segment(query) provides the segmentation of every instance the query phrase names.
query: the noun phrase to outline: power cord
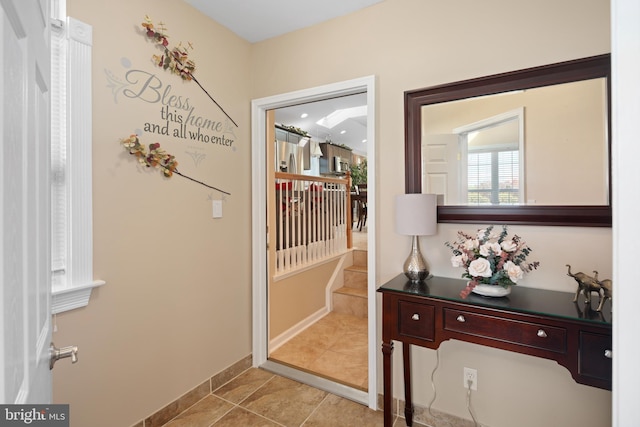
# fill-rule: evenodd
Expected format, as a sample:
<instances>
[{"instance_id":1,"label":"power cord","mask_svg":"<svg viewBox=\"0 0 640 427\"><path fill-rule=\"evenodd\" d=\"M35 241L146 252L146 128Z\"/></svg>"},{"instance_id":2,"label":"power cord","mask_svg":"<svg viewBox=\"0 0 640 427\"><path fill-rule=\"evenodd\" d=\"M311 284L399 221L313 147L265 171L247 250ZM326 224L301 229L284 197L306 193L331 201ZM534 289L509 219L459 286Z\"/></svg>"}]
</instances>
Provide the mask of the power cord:
<instances>
[{"instance_id":1,"label":"power cord","mask_svg":"<svg viewBox=\"0 0 640 427\"><path fill-rule=\"evenodd\" d=\"M436 364L431 374L431 384L434 394L433 392L433 397L429 404L428 409L429 414L434 418L436 418L436 416L432 413L431 408L432 410L432 405L436 399L437 396L434 378L435 373L439 366L439 348L438 346L436 353Z\"/></svg>"},{"instance_id":2,"label":"power cord","mask_svg":"<svg viewBox=\"0 0 640 427\"><path fill-rule=\"evenodd\" d=\"M467 405L468 411L470 414L474 423L474 427L479 427L479 425L474 415L473 409L471 403L472 382L471 380L467 380L468 391L467 392Z\"/></svg>"},{"instance_id":3,"label":"power cord","mask_svg":"<svg viewBox=\"0 0 640 427\"><path fill-rule=\"evenodd\" d=\"M434 378L436 372L439 366L439 346L436 351L436 364L431 374L431 384L433 391L433 396L428 406L428 413L435 419L439 419L432 411L432 406L436 399L437 395ZM471 402L471 393L472 389L471 387L473 382L471 380L467 380L468 391L467 392L467 408L472 418L475 427L480 427L475 417Z\"/></svg>"}]
</instances>

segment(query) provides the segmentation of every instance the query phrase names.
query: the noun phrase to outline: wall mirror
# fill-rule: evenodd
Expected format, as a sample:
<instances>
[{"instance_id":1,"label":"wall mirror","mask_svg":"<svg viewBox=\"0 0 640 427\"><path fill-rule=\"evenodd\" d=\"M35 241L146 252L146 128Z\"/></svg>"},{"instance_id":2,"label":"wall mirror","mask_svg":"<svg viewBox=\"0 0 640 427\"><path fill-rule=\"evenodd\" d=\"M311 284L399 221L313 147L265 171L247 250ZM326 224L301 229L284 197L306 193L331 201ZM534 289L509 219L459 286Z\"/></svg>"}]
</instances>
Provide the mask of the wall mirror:
<instances>
[{"instance_id":1,"label":"wall mirror","mask_svg":"<svg viewBox=\"0 0 640 427\"><path fill-rule=\"evenodd\" d=\"M582 226L611 227L610 94L610 55L607 54L405 92L405 180L407 193L429 192L441 194L438 215L438 222Z\"/></svg>"}]
</instances>

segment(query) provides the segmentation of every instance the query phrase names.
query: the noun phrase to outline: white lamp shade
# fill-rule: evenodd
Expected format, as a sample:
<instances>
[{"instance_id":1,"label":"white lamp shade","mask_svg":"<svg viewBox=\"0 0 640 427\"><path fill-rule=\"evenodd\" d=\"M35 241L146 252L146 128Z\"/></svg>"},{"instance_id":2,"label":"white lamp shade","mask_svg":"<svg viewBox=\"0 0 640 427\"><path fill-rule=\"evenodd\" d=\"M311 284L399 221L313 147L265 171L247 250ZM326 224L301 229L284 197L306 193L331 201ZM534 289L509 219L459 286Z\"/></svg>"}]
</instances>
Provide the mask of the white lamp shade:
<instances>
[{"instance_id":1,"label":"white lamp shade","mask_svg":"<svg viewBox=\"0 0 640 427\"><path fill-rule=\"evenodd\" d=\"M433 194L405 194L396 196L396 231L398 234L419 236L424 235L432 235L436 234L437 228L437 195Z\"/></svg>"}]
</instances>

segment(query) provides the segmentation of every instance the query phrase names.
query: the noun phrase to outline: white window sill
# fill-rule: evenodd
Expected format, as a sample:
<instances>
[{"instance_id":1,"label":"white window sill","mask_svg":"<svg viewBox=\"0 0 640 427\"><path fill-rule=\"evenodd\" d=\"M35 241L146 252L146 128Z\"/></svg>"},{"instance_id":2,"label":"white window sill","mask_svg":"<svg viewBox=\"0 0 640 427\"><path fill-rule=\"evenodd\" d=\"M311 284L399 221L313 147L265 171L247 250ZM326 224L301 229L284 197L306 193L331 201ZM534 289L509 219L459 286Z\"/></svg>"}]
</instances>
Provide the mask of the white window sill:
<instances>
[{"instance_id":1,"label":"white window sill","mask_svg":"<svg viewBox=\"0 0 640 427\"><path fill-rule=\"evenodd\" d=\"M65 289L53 290L52 295L52 314L57 314L86 306L88 305L92 289L103 285L107 282L99 280L97 280L88 284Z\"/></svg>"}]
</instances>

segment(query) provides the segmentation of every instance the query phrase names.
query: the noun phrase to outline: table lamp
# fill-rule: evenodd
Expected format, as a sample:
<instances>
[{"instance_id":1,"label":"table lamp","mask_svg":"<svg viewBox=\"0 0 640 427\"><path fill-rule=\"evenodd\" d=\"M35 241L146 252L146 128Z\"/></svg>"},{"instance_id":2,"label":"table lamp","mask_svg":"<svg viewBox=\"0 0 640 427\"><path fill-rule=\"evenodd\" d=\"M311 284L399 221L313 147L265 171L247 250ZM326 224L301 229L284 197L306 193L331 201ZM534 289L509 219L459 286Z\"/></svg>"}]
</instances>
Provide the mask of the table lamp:
<instances>
[{"instance_id":1,"label":"table lamp","mask_svg":"<svg viewBox=\"0 0 640 427\"><path fill-rule=\"evenodd\" d=\"M404 274L413 282L419 282L425 280L429 275L427 265L420 251L418 236L431 235L436 234L437 226L437 195L433 194L404 194L396 196L396 232L400 234L413 236L412 245L412 250L404 264Z\"/></svg>"}]
</instances>

